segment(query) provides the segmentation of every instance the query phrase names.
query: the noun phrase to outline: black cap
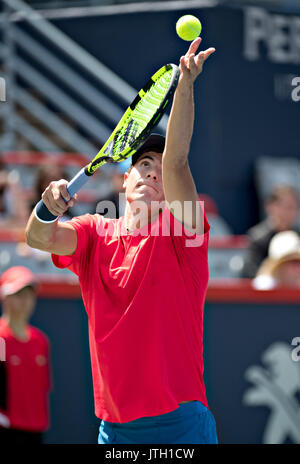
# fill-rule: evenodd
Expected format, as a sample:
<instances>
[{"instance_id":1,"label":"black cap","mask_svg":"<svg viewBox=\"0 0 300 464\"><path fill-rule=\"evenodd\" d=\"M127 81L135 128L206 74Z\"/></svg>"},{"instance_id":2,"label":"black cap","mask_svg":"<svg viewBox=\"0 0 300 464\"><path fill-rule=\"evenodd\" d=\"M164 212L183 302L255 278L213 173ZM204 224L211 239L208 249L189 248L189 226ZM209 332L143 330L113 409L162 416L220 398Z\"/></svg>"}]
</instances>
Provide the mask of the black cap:
<instances>
[{"instance_id":1,"label":"black cap","mask_svg":"<svg viewBox=\"0 0 300 464\"><path fill-rule=\"evenodd\" d=\"M132 165L134 165L142 154L149 151L155 151L153 152L163 153L165 145L165 137L159 134L151 134L148 138L137 151L137 152L133 154L132 159Z\"/></svg>"}]
</instances>

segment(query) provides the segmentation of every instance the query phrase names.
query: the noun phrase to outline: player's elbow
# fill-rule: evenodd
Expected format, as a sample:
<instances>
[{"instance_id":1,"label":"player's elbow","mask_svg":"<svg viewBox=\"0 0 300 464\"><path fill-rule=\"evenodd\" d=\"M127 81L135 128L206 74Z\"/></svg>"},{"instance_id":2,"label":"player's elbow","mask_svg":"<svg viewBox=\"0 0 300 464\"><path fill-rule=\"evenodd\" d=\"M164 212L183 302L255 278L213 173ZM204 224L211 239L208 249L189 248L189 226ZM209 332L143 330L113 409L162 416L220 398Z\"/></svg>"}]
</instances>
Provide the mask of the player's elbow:
<instances>
[{"instance_id":1,"label":"player's elbow","mask_svg":"<svg viewBox=\"0 0 300 464\"><path fill-rule=\"evenodd\" d=\"M26 242L29 247L40 250L44 251L48 251L51 247L50 244L48 244L42 241L38 240L34 238L30 235L26 235Z\"/></svg>"},{"instance_id":2,"label":"player's elbow","mask_svg":"<svg viewBox=\"0 0 300 464\"><path fill-rule=\"evenodd\" d=\"M25 230L25 240L28 246L32 248L37 249L44 251L48 251L51 250L52 246L51 240L47 237L43 237L41 234L37 235L28 227Z\"/></svg>"},{"instance_id":3,"label":"player's elbow","mask_svg":"<svg viewBox=\"0 0 300 464\"><path fill-rule=\"evenodd\" d=\"M32 248L38 248L37 245L37 243L32 236L31 232L26 229L25 232L25 240L27 245Z\"/></svg>"}]
</instances>

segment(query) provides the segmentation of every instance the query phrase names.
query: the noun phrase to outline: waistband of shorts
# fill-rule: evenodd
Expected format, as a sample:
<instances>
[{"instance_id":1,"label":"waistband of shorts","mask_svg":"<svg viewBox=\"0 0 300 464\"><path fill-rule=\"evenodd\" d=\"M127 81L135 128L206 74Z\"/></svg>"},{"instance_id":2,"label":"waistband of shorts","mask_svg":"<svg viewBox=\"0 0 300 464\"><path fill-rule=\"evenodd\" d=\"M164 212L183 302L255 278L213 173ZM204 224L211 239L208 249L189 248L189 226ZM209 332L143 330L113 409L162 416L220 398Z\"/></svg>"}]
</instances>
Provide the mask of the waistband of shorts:
<instances>
[{"instance_id":1,"label":"waistband of shorts","mask_svg":"<svg viewBox=\"0 0 300 464\"><path fill-rule=\"evenodd\" d=\"M102 423L107 424L114 428L129 428L138 427L145 424L149 425L153 424L154 425L165 424L173 421L185 419L198 413L204 412L209 409L199 401L192 401L186 403L180 404L178 408L170 412L158 415L157 416L143 417L128 422L122 423L114 423L102 420Z\"/></svg>"}]
</instances>

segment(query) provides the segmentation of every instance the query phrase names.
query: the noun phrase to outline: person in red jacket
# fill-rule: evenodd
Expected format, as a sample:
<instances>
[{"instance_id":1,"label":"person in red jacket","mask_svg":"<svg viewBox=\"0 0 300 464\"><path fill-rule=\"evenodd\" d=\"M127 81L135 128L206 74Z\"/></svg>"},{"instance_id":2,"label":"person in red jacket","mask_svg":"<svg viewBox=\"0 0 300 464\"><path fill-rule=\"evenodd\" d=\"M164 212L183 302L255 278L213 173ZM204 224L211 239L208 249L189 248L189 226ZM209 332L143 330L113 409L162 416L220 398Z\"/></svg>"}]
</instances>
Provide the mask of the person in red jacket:
<instances>
[{"instance_id":1,"label":"person in red jacket","mask_svg":"<svg viewBox=\"0 0 300 464\"><path fill-rule=\"evenodd\" d=\"M31 443L38 444L42 442L42 434L49 426L48 398L50 383L49 343L47 337L39 330L28 323L34 309L36 300L36 279L33 273L25 267L18 266L10 268L2 274L0 285L3 315L0 321L0 336L2 347L2 358L0 362L0 443L23 444Z\"/></svg>"}]
</instances>

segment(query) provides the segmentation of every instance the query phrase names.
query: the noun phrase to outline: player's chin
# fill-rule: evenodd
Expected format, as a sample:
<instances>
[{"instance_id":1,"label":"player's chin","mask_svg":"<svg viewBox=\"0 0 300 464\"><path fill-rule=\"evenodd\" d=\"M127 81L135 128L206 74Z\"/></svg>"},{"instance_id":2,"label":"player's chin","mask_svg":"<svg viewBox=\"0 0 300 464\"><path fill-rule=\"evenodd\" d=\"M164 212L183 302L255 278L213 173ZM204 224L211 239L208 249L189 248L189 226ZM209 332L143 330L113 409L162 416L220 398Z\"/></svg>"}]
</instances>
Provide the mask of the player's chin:
<instances>
[{"instance_id":1,"label":"player's chin","mask_svg":"<svg viewBox=\"0 0 300 464\"><path fill-rule=\"evenodd\" d=\"M148 202L155 199L156 193L153 189L147 189L147 190L135 192L134 197L134 199L139 200L146 202Z\"/></svg>"},{"instance_id":2,"label":"player's chin","mask_svg":"<svg viewBox=\"0 0 300 464\"><path fill-rule=\"evenodd\" d=\"M162 195L158 192L154 193L156 194L148 195L145 199L150 205L160 203L165 201L164 196Z\"/></svg>"}]
</instances>

